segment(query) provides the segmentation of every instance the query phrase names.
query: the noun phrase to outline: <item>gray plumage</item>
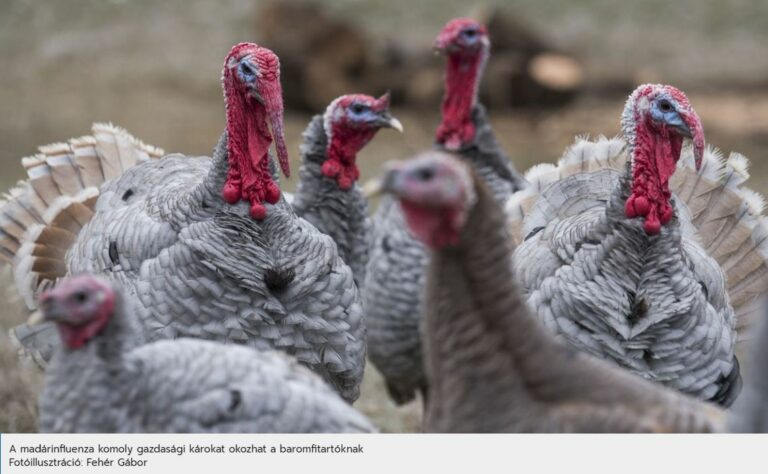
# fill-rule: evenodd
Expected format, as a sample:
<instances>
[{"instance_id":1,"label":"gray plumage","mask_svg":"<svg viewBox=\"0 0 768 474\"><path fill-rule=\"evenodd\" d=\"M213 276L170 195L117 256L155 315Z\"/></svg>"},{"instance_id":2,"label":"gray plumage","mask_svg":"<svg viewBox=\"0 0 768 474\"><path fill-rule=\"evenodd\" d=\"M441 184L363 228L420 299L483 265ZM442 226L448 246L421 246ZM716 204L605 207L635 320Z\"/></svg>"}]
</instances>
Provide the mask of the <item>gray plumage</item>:
<instances>
[{"instance_id":1,"label":"gray plumage","mask_svg":"<svg viewBox=\"0 0 768 474\"><path fill-rule=\"evenodd\" d=\"M363 294L368 330L369 359L384 375L390 394L397 403L405 403L413 398L416 391L425 389L426 385L423 370L420 327L422 319L422 300L424 284L424 273L427 255L423 245L412 236L406 226L399 204L390 197L384 196L374 215L370 254ZM524 179L517 174L508 157L498 144L482 105L477 104L473 112L473 119L476 126L476 136L473 144L461 150L459 156L475 170L492 191L495 198L503 204L512 193L524 187Z\"/></svg>"},{"instance_id":2,"label":"gray plumage","mask_svg":"<svg viewBox=\"0 0 768 474\"><path fill-rule=\"evenodd\" d=\"M629 178L611 169L572 176L545 190L530 215L532 220L548 222L541 229L528 231L528 237L516 250L514 259L531 308L535 309L544 324L573 345L598 357L613 361L637 374L700 398L730 405L737 394L740 384L738 365L733 354L736 340L734 312L728 301L723 274L716 262L698 245L695 236L685 233L691 224L681 225L680 220L688 218L681 212L654 237L646 234L639 219L629 219L624 214L624 204L629 194Z\"/></svg>"},{"instance_id":3,"label":"gray plumage","mask_svg":"<svg viewBox=\"0 0 768 474\"><path fill-rule=\"evenodd\" d=\"M756 329L754 336L750 341L752 347L750 348L743 392L732 407L729 422L730 431L741 433L768 433L768 376L765 376L768 372L768 317L761 321ZM762 300L763 311L768 311L765 299Z\"/></svg>"},{"instance_id":4,"label":"gray plumage","mask_svg":"<svg viewBox=\"0 0 768 474\"><path fill-rule=\"evenodd\" d=\"M229 432L318 433L341 432L370 432L376 430L367 419L348 405L317 376L285 355L275 351L257 351L249 348L193 339L155 342L136 348L125 325L127 316L123 315L119 306L102 332L80 349L59 348L47 370L45 387L40 400L40 432L82 432L162 433Z\"/></svg>"},{"instance_id":5,"label":"gray plumage","mask_svg":"<svg viewBox=\"0 0 768 474\"><path fill-rule=\"evenodd\" d=\"M537 165L525 175L531 186L509 199L506 206L512 238L520 244L515 253L518 276L528 295L528 301L546 326L577 347L611 361L638 374L696 397L729 406L739 394L742 379L735 351L738 330L743 333L755 315L756 299L768 286L768 228L762 215L763 197L742 185L748 179L748 160L735 152L725 161L719 151L705 147L702 125L683 92L670 86L646 84L636 88L627 101L621 121L625 140L600 138L594 143L579 138L556 165ZM692 146L682 148L683 138L691 138Z\"/></svg>"},{"instance_id":6,"label":"gray plumage","mask_svg":"<svg viewBox=\"0 0 768 474\"><path fill-rule=\"evenodd\" d=\"M351 268L358 287L364 280L368 255L371 223L368 214L368 203L356 181L349 190L342 190L335 180L323 175L321 169L323 163L327 158L327 138L322 115L316 115L303 133L303 142L301 146L302 163L299 172L299 183L291 203L297 215L311 223L321 232L331 237L337 245L339 255Z\"/></svg>"},{"instance_id":7,"label":"gray plumage","mask_svg":"<svg viewBox=\"0 0 768 474\"><path fill-rule=\"evenodd\" d=\"M479 178L472 176L473 192L465 193L468 216L462 226L459 242L433 251L428 273L425 309L426 361L430 389L423 429L429 432L708 432L722 429L723 411L644 380L571 348L559 341L538 322L528 309L524 298L515 283L511 266L512 245L505 228L505 217L500 207ZM435 164L442 167L451 157L437 156L421 160L420 166ZM446 176L437 170L432 176Z\"/></svg>"},{"instance_id":8,"label":"gray plumage","mask_svg":"<svg viewBox=\"0 0 768 474\"><path fill-rule=\"evenodd\" d=\"M520 244L515 253L517 275L528 294L528 301L545 325L579 348L612 361L634 372L694 396L729 406L742 388L739 364L734 353L738 335L743 337L751 321L760 313L757 298L768 286L768 228L762 215L763 197L743 185L748 178L748 159L734 152L726 161L718 150L704 147L702 126L683 93L669 86L644 84L630 96L621 119L625 140L600 138L594 143L580 138L565 154L557 165L537 165L525 175L531 186L510 198L506 207L512 239ZM658 235L648 231L642 218L627 218L633 175L650 155L653 142L663 146L675 139L678 147L684 136L692 137L693 147L684 148L680 156L666 155L667 164L653 170L671 166L657 178L672 207L671 220L661 226ZM659 115L659 107L667 107L668 115ZM674 147L663 153L680 153ZM646 185L641 174L639 189ZM665 135L658 130L675 130Z\"/></svg>"},{"instance_id":9,"label":"gray plumage","mask_svg":"<svg viewBox=\"0 0 768 474\"><path fill-rule=\"evenodd\" d=\"M322 376L350 402L358 397L365 359L365 335L360 297L350 269L339 257L333 240L299 217L284 200L270 206L266 219L258 222L250 217L247 203L226 204L220 195L227 173L226 133L218 143L212 159L171 155L122 170L116 178L95 191L94 215L63 242L51 244L59 253L61 273L40 275L39 262L48 260L32 252L32 264L24 265L25 258L16 257L17 283L28 300L57 277L84 272L104 275L123 286L137 313L143 341L188 337L243 344L260 349L276 348L289 353ZM58 229L50 219L42 221L43 233L29 235L33 249L40 249L40 238ZM23 337L23 330L14 335L33 352L39 349L35 339Z\"/></svg>"},{"instance_id":10,"label":"gray plumage","mask_svg":"<svg viewBox=\"0 0 768 474\"><path fill-rule=\"evenodd\" d=\"M81 232L68 254L69 273L92 273L109 275L126 288L130 295L137 298L139 319L148 340L189 337L246 344L259 349L276 348L284 350L319 373L349 401L357 398L362 377L365 351L362 312L350 269L340 259L333 241L296 216L290 206L282 200L269 208L267 217L259 223L250 217L247 204L228 205L219 196L226 176L226 140L222 138L212 160L170 156L129 170L103 187L94 217ZM135 201L121 199L125 191L148 181L153 190L152 194L135 194ZM108 251L116 247L117 259Z\"/></svg>"}]
</instances>

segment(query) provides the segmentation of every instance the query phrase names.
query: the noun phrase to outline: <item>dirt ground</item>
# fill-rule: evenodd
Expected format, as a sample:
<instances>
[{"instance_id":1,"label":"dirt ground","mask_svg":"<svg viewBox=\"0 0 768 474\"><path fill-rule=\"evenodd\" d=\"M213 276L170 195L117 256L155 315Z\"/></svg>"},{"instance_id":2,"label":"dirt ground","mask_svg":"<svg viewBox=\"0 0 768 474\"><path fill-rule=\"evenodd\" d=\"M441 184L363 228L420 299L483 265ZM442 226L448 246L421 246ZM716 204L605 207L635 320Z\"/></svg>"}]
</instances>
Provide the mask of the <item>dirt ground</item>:
<instances>
[{"instance_id":1,"label":"dirt ground","mask_svg":"<svg viewBox=\"0 0 768 474\"><path fill-rule=\"evenodd\" d=\"M0 190L5 190L24 175L18 159L35 151L35 146L87 133L92 121L113 121L147 142L169 151L196 155L209 154L224 126L224 110L218 83L222 58L233 43L253 39L252 22L257 2L248 0L152 2L148 0L72 0L67 2L6 0L0 4ZM673 83L685 89L702 119L708 141L726 151L739 151L752 160L752 188L768 194L768 57L763 53L768 35L768 2L752 0L666 2L658 0L631 3L603 0L577 2L520 0L507 3L560 45L578 53L585 61L589 81L615 75ZM491 116L497 135L518 169L524 170L537 163L556 159L577 134L616 135L624 97L595 92L578 100L569 108L550 112L524 111L494 111ZM409 40L428 48L435 31L450 17L469 13L473 9L460 0L418 2L382 1L333 0L329 7L359 21L380 38L399 30ZM41 382L37 371L20 365L5 335L8 329L24 319L24 312L10 297L8 272L0 276L0 323L0 432L34 430L35 398ZM405 135L385 130L358 156L363 181L377 175L384 161L404 158L430 146L438 111L394 110L405 126ZM385 431L414 431L420 416L418 402L396 409L388 399L379 375L368 365L362 397L356 404ZM288 112L286 118L287 141L296 168L300 135L310 116ZM282 184L288 191L295 188L295 178Z\"/></svg>"}]
</instances>

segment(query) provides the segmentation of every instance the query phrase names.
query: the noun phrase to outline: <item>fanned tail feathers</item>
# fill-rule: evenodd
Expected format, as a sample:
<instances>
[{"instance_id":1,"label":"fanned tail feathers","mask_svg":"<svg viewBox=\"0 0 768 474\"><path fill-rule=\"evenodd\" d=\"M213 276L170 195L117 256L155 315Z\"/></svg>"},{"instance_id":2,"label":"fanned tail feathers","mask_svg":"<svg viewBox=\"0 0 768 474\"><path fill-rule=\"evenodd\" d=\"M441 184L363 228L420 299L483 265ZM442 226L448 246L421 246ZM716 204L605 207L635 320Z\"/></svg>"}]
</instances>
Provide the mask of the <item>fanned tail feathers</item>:
<instances>
[{"instance_id":1,"label":"fanned tail feathers","mask_svg":"<svg viewBox=\"0 0 768 474\"><path fill-rule=\"evenodd\" d=\"M717 260L727 277L728 293L737 318L737 329L742 340L755 317L762 314L757 300L768 288L768 219L762 215L765 200L760 194L744 186L749 177L749 160L741 154L733 153L725 161L719 150L710 147L705 152L701 170L696 172L691 150L686 150L670 183L672 190L686 202L703 246L711 256Z\"/></svg>"},{"instance_id":2,"label":"fanned tail feathers","mask_svg":"<svg viewBox=\"0 0 768 474\"><path fill-rule=\"evenodd\" d=\"M609 139L603 136L598 137L597 141L590 141L587 136L576 138L575 143L566 150L557 165L549 164L538 164L527 171L525 175L528 186L512 195L505 206L510 234L515 244L519 244L524 239L523 222L543 191L553 183L575 174L595 171L607 168L621 170L626 166L625 142L617 138Z\"/></svg>"},{"instance_id":3,"label":"fanned tail feathers","mask_svg":"<svg viewBox=\"0 0 768 474\"><path fill-rule=\"evenodd\" d=\"M764 196L744 186L749 177L749 160L741 154L733 153L725 160L720 150L709 146L705 151L700 170L696 171L692 150L688 146L683 152L675 173L670 180L670 187L673 193L687 205L699 241L708 253L719 263L726 275L729 296L737 317L737 329L742 340L753 319L764 314L758 302L758 296L768 290L768 218L762 215L765 204ZM509 230L515 243L520 243L524 237L523 223L544 190L554 183L574 174L587 173L605 169L624 170L628 159L623 139L600 137L594 142L580 136L567 150L557 165L545 164L534 166L525 174L530 187L514 194L506 204Z\"/></svg>"},{"instance_id":4,"label":"fanned tail feathers","mask_svg":"<svg viewBox=\"0 0 768 474\"><path fill-rule=\"evenodd\" d=\"M44 369L58 344L59 338L55 326L51 323L44 323L46 324L34 325L22 324L10 330L8 336L12 344L17 350L20 359L30 361Z\"/></svg>"},{"instance_id":5,"label":"fanned tail feathers","mask_svg":"<svg viewBox=\"0 0 768 474\"><path fill-rule=\"evenodd\" d=\"M6 194L0 205L0 260L12 265L18 291L30 309L34 309L36 296L40 290L54 284L58 278L66 274L66 252L82 228L91 219L101 185L139 163L162 157L164 153L161 149L143 143L121 128L108 124L97 123L92 126L92 135L72 139L65 143L56 143L39 147L39 153L21 160L29 179L20 182Z\"/></svg>"}]
</instances>

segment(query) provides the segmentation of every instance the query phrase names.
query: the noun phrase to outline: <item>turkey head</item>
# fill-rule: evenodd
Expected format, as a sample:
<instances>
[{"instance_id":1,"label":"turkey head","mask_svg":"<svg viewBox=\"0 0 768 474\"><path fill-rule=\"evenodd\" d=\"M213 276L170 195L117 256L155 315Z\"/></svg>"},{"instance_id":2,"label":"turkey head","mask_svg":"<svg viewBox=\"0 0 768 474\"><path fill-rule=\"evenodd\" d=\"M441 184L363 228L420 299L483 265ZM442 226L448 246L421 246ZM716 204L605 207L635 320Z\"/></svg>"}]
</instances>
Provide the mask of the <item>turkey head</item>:
<instances>
[{"instance_id":1,"label":"turkey head","mask_svg":"<svg viewBox=\"0 0 768 474\"><path fill-rule=\"evenodd\" d=\"M278 159L284 175L289 177L290 171L283 130L283 108L279 59L272 51L252 43L240 43L232 48L225 61L222 77L227 110L228 157L229 169L222 197L231 205L243 200L249 201L251 217L261 220L267 215L263 202L274 204L280 200L280 189L271 176L268 152L274 137Z\"/></svg>"},{"instance_id":2,"label":"turkey head","mask_svg":"<svg viewBox=\"0 0 768 474\"><path fill-rule=\"evenodd\" d=\"M383 191L395 195L399 200L408 225L415 237L430 247L436 249L459 244L461 232L476 198L471 171L467 166L452 156L443 152L431 151L418 156L412 160L390 164L381 185Z\"/></svg>"},{"instance_id":3,"label":"turkey head","mask_svg":"<svg viewBox=\"0 0 768 474\"><path fill-rule=\"evenodd\" d=\"M325 133L328 139L326 154L327 158L321 167L323 175L336 180L339 187L343 190L350 189L359 176L359 171L356 165L356 155L375 135L379 129L387 127L403 132L401 122L389 113L389 93L377 99L367 95L359 94L343 95L335 100L328 107L323 115Z\"/></svg>"},{"instance_id":4,"label":"turkey head","mask_svg":"<svg viewBox=\"0 0 768 474\"><path fill-rule=\"evenodd\" d=\"M478 89L480 78L489 54L490 42L485 26L474 20L467 18L459 18L449 22L440 33L435 42L435 49L447 56L445 75L445 87L442 105L442 121L436 132L436 143L452 151L460 150L472 144L476 134L475 125L472 119L472 111L477 102Z\"/></svg>"},{"instance_id":5,"label":"turkey head","mask_svg":"<svg viewBox=\"0 0 768 474\"><path fill-rule=\"evenodd\" d=\"M700 167L704 149L704 139L703 128L699 118L683 92L671 86L646 84L639 87L632 93L627 101L621 120L623 132L628 144L632 160L632 181L631 194L625 204L625 215L629 218L644 217L644 231L650 235L658 234L662 226L670 221L673 215L673 209L670 200L669 180L674 172L681 153L683 139L692 139L696 168Z\"/></svg>"},{"instance_id":6,"label":"turkey head","mask_svg":"<svg viewBox=\"0 0 768 474\"><path fill-rule=\"evenodd\" d=\"M109 282L102 278L90 275L82 275L64 279L54 288L43 293L40 298L40 306L44 321L52 322L56 325L63 343L68 349L77 349L83 346L102 331L109 321L115 309L115 293Z\"/></svg>"}]
</instances>

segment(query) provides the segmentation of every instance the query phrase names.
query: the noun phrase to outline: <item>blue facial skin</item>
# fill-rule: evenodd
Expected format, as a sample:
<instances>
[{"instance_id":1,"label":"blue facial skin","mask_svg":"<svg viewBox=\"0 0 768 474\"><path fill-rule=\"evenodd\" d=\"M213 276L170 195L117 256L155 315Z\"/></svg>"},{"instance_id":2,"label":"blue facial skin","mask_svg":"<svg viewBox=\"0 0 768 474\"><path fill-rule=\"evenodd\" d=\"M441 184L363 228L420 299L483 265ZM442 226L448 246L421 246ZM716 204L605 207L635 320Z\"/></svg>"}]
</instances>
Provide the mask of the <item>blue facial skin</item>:
<instances>
[{"instance_id":1,"label":"blue facial skin","mask_svg":"<svg viewBox=\"0 0 768 474\"><path fill-rule=\"evenodd\" d=\"M251 84L255 82L257 77L257 68L245 57L238 65L237 73L241 81L245 83Z\"/></svg>"},{"instance_id":2,"label":"blue facial skin","mask_svg":"<svg viewBox=\"0 0 768 474\"><path fill-rule=\"evenodd\" d=\"M473 29L465 30L461 33L464 42L469 46L474 45L478 40L480 36L477 30Z\"/></svg>"},{"instance_id":3,"label":"blue facial skin","mask_svg":"<svg viewBox=\"0 0 768 474\"><path fill-rule=\"evenodd\" d=\"M352 122L363 123L369 123L378 121L380 117L377 113L372 110L367 106L363 105L353 104L347 108L347 114L349 118Z\"/></svg>"},{"instance_id":4,"label":"blue facial skin","mask_svg":"<svg viewBox=\"0 0 768 474\"><path fill-rule=\"evenodd\" d=\"M653 103L651 109L651 117L656 121L660 123L665 123L670 126L682 131L688 130L688 128L677 110L677 103L669 97L663 95L656 98ZM666 103L668 106L668 110L664 110L665 106L662 105Z\"/></svg>"}]
</instances>

